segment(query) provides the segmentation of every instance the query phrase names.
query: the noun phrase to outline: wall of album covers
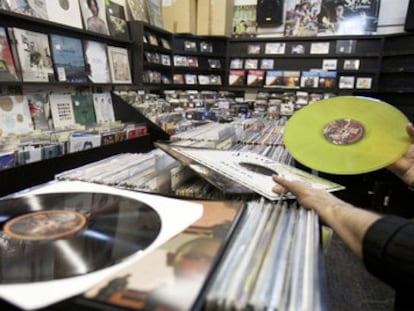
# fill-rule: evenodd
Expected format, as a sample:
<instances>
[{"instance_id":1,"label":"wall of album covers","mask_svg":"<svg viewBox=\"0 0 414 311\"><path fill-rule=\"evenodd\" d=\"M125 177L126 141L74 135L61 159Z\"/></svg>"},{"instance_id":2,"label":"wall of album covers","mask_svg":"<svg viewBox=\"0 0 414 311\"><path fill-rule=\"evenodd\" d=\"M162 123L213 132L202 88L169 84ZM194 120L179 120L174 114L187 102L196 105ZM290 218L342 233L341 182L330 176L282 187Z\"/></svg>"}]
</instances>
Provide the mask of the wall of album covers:
<instances>
[{"instance_id":1,"label":"wall of album covers","mask_svg":"<svg viewBox=\"0 0 414 311\"><path fill-rule=\"evenodd\" d=\"M344 1L323 0L319 1L307 1L303 4L298 0L268 1L264 0L260 2L248 0L234 0L233 36L248 36L252 35L265 36L273 35L284 36L311 36L334 35L363 35L375 33L379 34L401 32L403 31L408 4L408 0L400 0L398 8L392 0L358 1L360 0Z\"/></svg>"}]
</instances>

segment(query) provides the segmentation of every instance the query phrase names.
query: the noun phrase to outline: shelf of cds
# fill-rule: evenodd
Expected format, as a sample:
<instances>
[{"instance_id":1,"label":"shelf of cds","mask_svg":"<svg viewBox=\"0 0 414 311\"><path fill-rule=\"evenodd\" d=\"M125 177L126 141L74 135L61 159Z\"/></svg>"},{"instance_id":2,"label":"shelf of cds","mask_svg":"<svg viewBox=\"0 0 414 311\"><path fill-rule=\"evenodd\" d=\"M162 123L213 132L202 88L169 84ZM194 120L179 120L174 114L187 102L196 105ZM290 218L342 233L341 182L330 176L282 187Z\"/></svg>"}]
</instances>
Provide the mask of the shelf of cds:
<instances>
[{"instance_id":1,"label":"shelf of cds","mask_svg":"<svg viewBox=\"0 0 414 311\"><path fill-rule=\"evenodd\" d=\"M227 38L216 36L197 36L186 34L176 34L173 38L173 84L182 87L200 87L207 88L211 87L216 89L225 84L225 79L227 55Z\"/></svg>"},{"instance_id":2,"label":"shelf of cds","mask_svg":"<svg viewBox=\"0 0 414 311\"><path fill-rule=\"evenodd\" d=\"M250 88L261 88L281 90L298 89L306 91L341 92L361 90L371 92L376 91L380 65L383 37L341 36L342 37L295 38L271 39L267 38L247 39L230 39L228 57L229 61L228 86L236 89L245 87Z\"/></svg>"}]
</instances>

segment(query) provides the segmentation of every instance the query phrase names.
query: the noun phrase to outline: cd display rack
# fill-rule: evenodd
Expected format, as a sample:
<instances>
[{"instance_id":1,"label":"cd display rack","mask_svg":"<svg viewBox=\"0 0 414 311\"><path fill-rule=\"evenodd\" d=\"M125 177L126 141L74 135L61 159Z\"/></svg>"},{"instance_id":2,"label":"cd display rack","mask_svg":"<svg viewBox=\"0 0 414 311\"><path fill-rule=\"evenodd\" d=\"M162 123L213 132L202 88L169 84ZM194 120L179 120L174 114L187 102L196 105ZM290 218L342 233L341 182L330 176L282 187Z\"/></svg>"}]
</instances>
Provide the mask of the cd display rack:
<instances>
[{"instance_id":1,"label":"cd display rack","mask_svg":"<svg viewBox=\"0 0 414 311\"><path fill-rule=\"evenodd\" d=\"M340 37L327 37L283 38L271 39L267 38L245 39L229 39L229 67L228 86L236 90L240 88L264 88L270 91L276 91L294 89L299 89L307 91L342 92L361 90L372 92L376 91L380 65L383 36L342 36Z\"/></svg>"}]
</instances>

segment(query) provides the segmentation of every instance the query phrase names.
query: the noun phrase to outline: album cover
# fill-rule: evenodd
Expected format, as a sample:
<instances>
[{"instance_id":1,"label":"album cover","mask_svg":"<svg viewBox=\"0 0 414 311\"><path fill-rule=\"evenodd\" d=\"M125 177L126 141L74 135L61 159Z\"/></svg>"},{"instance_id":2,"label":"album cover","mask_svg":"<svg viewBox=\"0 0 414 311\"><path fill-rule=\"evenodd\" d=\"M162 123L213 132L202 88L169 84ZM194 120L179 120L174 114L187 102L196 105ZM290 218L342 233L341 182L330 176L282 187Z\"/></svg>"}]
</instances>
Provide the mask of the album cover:
<instances>
[{"instance_id":1,"label":"album cover","mask_svg":"<svg viewBox=\"0 0 414 311\"><path fill-rule=\"evenodd\" d=\"M266 86L283 86L284 84L283 80L284 75L283 71L275 71L271 70L266 72L265 85Z\"/></svg>"},{"instance_id":2,"label":"album cover","mask_svg":"<svg viewBox=\"0 0 414 311\"><path fill-rule=\"evenodd\" d=\"M235 2L233 10L233 19L232 36L237 37L252 37L256 35L257 31L257 26L256 15L257 7L256 3L252 4L236 4Z\"/></svg>"},{"instance_id":3,"label":"album cover","mask_svg":"<svg viewBox=\"0 0 414 311\"><path fill-rule=\"evenodd\" d=\"M156 36L150 33L148 33L147 36L147 40L149 43L150 44L156 46L160 45L159 44L158 40Z\"/></svg>"},{"instance_id":4,"label":"album cover","mask_svg":"<svg viewBox=\"0 0 414 311\"><path fill-rule=\"evenodd\" d=\"M330 43L328 42L313 42L311 43L310 54L329 54Z\"/></svg>"},{"instance_id":5,"label":"album cover","mask_svg":"<svg viewBox=\"0 0 414 311\"><path fill-rule=\"evenodd\" d=\"M50 41L53 59L54 70L55 70L57 81L75 83L86 83L88 80L85 63L82 42L80 39L63 36L54 34L50 34Z\"/></svg>"},{"instance_id":6,"label":"album cover","mask_svg":"<svg viewBox=\"0 0 414 311\"><path fill-rule=\"evenodd\" d=\"M161 54L161 64L165 66L170 66L171 64L171 60L170 55L165 54Z\"/></svg>"},{"instance_id":7,"label":"album cover","mask_svg":"<svg viewBox=\"0 0 414 311\"><path fill-rule=\"evenodd\" d=\"M112 144L123 141L126 139L126 132L123 130L110 130L110 131L102 133L101 136L101 145L107 145Z\"/></svg>"},{"instance_id":8,"label":"album cover","mask_svg":"<svg viewBox=\"0 0 414 311\"><path fill-rule=\"evenodd\" d=\"M1 110L0 117L0 132L2 137L6 136L10 134L15 135L19 135L31 133L33 130L33 124L28 105L25 96L19 96L0 96L0 106Z\"/></svg>"},{"instance_id":9,"label":"album cover","mask_svg":"<svg viewBox=\"0 0 414 311\"><path fill-rule=\"evenodd\" d=\"M319 25L318 24L319 33L331 35L358 35L371 34L377 31L379 12L380 4L380 0L352 1L343 1L339 2L334 0L322 0L320 11L318 15Z\"/></svg>"},{"instance_id":10,"label":"album cover","mask_svg":"<svg viewBox=\"0 0 414 311\"><path fill-rule=\"evenodd\" d=\"M112 79L112 83L132 83L131 73L128 50L125 48L121 48L112 46L108 46L108 55L111 74Z\"/></svg>"},{"instance_id":11,"label":"album cover","mask_svg":"<svg viewBox=\"0 0 414 311\"><path fill-rule=\"evenodd\" d=\"M201 42L200 43L200 52L205 53L211 53L213 52L213 48L212 44L208 42L203 41Z\"/></svg>"},{"instance_id":12,"label":"album cover","mask_svg":"<svg viewBox=\"0 0 414 311\"><path fill-rule=\"evenodd\" d=\"M302 71L301 77L300 86L304 88L317 88L319 84L319 72L315 71Z\"/></svg>"},{"instance_id":13,"label":"album cover","mask_svg":"<svg viewBox=\"0 0 414 311\"><path fill-rule=\"evenodd\" d=\"M176 84L184 84L184 75L182 74L174 74L173 77L173 83Z\"/></svg>"},{"instance_id":14,"label":"album cover","mask_svg":"<svg viewBox=\"0 0 414 311\"><path fill-rule=\"evenodd\" d=\"M128 128L126 132L126 139L132 139L146 135L147 135L148 131L148 130L146 125L142 125L138 124L132 128Z\"/></svg>"},{"instance_id":15,"label":"album cover","mask_svg":"<svg viewBox=\"0 0 414 311\"><path fill-rule=\"evenodd\" d=\"M16 166L16 154L14 151L11 151L7 152L1 152L0 155L0 170L11 168Z\"/></svg>"},{"instance_id":16,"label":"album cover","mask_svg":"<svg viewBox=\"0 0 414 311\"><path fill-rule=\"evenodd\" d=\"M261 48L260 44L249 44L247 47L247 54L256 54L254 55L260 54L261 50Z\"/></svg>"},{"instance_id":17,"label":"album cover","mask_svg":"<svg viewBox=\"0 0 414 311\"><path fill-rule=\"evenodd\" d=\"M148 15L147 11L146 2L145 0L126 0L129 14L130 15L129 20L148 22Z\"/></svg>"},{"instance_id":18,"label":"album cover","mask_svg":"<svg viewBox=\"0 0 414 311\"><path fill-rule=\"evenodd\" d=\"M283 74L283 85L286 87L295 87L293 88L299 87L300 83L300 71L284 71Z\"/></svg>"},{"instance_id":19,"label":"album cover","mask_svg":"<svg viewBox=\"0 0 414 311\"><path fill-rule=\"evenodd\" d=\"M174 55L174 66L186 67L187 65L187 58L186 56L178 55Z\"/></svg>"},{"instance_id":20,"label":"album cover","mask_svg":"<svg viewBox=\"0 0 414 311\"><path fill-rule=\"evenodd\" d=\"M144 52L145 59L147 62L152 63L158 64L160 62L160 58L158 53L147 51Z\"/></svg>"},{"instance_id":21,"label":"album cover","mask_svg":"<svg viewBox=\"0 0 414 311\"><path fill-rule=\"evenodd\" d=\"M336 54L351 54L355 53L357 44L357 40L338 40L337 39L335 48Z\"/></svg>"},{"instance_id":22,"label":"album cover","mask_svg":"<svg viewBox=\"0 0 414 311\"><path fill-rule=\"evenodd\" d=\"M248 70L247 77L247 86L252 86L256 87L263 86L264 82L265 75L265 71L263 70Z\"/></svg>"},{"instance_id":23,"label":"album cover","mask_svg":"<svg viewBox=\"0 0 414 311\"><path fill-rule=\"evenodd\" d=\"M170 45L169 41L164 38L161 38L160 40L162 47L169 50L171 49L171 45Z\"/></svg>"},{"instance_id":24,"label":"album cover","mask_svg":"<svg viewBox=\"0 0 414 311\"><path fill-rule=\"evenodd\" d=\"M249 59L245 59L245 69L256 69L258 68L259 60L257 59L247 58Z\"/></svg>"},{"instance_id":25,"label":"album cover","mask_svg":"<svg viewBox=\"0 0 414 311\"><path fill-rule=\"evenodd\" d=\"M296 104L303 105L307 105L309 101L309 93L305 91L298 91L294 94L296 94Z\"/></svg>"},{"instance_id":26,"label":"album cover","mask_svg":"<svg viewBox=\"0 0 414 311\"><path fill-rule=\"evenodd\" d=\"M19 150L16 154L16 162L18 165L22 165L37 162L42 160L42 151L41 153L42 146L32 146L26 147L27 146L23 147L23 150Z\"/></svg>"},{"instance_id":27,"label":"album cover","mask_svg":"<svg viewBox=\"0 0 414 311\"><path fill-rule=\"evenodd\" d=\"M230 60L230 69L243 69L244 60L241 58L234 58Z\"/></svg>"},{"instance_id":28,"label":"album cover","mask_svg":"<svg viewBox=\"0 0 414 311\"><path fill-rule=\"evenodd\" d=\"M210 85L210 76L208 75L204 75L200 74L199 76L198 74L198 81L200 85Z\"/></svg>"},{"instance_id":29,"label":"album cover","mask_svg":"<svg viewBox=\"0 0 414 311\"><path fill-rule=\"evenodd\" d=\"M22 76L24 82L50 82L55 80L54 75L53 63L50 51L49 40L47 34L16 28L10 28L10 34L14 43L11 48L16 51L15 56L17 53L18 63Z\"/></svg>"},{"instance_id":30,"label":"album cover","mask_svg":"<svg viewBox=\"0 0 414 311\"><path fill-rule=\"evenodd\" d=\"M111 78L109 68L107 53L107 45L104 43L94 41L86 40L83 43L83 48L85 56L85 60L87 68L89 80L94 83L111 83Z\"/></svg>"},{"instance_id":31,"label":"album cover","mask_svg":"<svg viewBox=\"0 0 414 311\"><path fill-rule=\"evenodd\" d=\"M106 15L106 11L105 0L79 0L79 3L83 19L84 29L88 31L95 32L106 35L109 35L108 25Z\"/></svg>"},{"instance_id":32,"label":"album cover","mask_svg":"<svg viewBox=\"0 0 414 311\"><path fill-rule=\"evenodd\" d=\"M65 144L63 143L55 143L57 144L44 145L42 146L41 151L42 156L42 160L44 160L57 157L64 154L65 148Z\"/></svg>"},{"instance_id":33,"label":"album cover","mask_svg":"<svg viewBox=\"0 0 414 311\"><path fill-rule=\"evenodd\" d=\"M272 43L266 43L265 46L265 54L285 54L286 48L286 43L282 42L276 42Z\"/></svg>"},{"instance_id":34,"label":"album cover","mask_svg":"<svg viewBox=\"0 0 414 311\"><path fill-rule=\"evenodd\" d=\"M9 11L10 9L10 7L8 3L8 0L0 0L0 8L1 10L5 10Z\"/></svg>"},{"instance_id":35,"label":"album cover","mask_svg":"<svg viewBox=\"0 0 414 311\"><path fill-rule=\"evenodd\" d=\"M109 1L106 6L107 18L109 28L109 32L111 36L121 39L125 40L129 40L129 32L125 14L125 9L124 5L121 5L113 1Z\"/></svg>"},{"instance_id":36,"label":"album cover","mask_svg":"<svg viewBox=\"0 0 414 311\"><path fill-rule=\"evenodd\" d=\"M354 87L355 81L355 77L353 76L340 76L339 79L339 88L342 89L353 89Z\"/></svg>"},{"instance_id":37,"label":"album cover","mask_svg":"<svg viewBox=\"0 0 414 311\"><path fill-rule=\"evenodd\" d=\"M196 51L198 51L197 46L197 42L193 41L186 40L185 42L184 40L184 51L198 52Z\"/></svg>"},{"instance_id":38,"label":"album cover","mask_svg":"<svg viewBox=\"0 0 414 311\"><path fill-rule=\"evenodd\" d=\"M243 86L245 85L246 73L244 70L231 70L230 69L229 74L228 82L230 86Z\"/></svg>"},{"instance_id":39,"label":"album cover","mask_svg":"<svg viewBox=\"0 0 414 311\"><path fill-rule=\"evenodd\" d=\"M71 96L73 111L74 111L75 123L83 125L89 125L97 123L95 113L93 99L93 95L82 94L84 95L73 95Z\"/></svg>"},{"instance_id":40,"label":"album cover","mask_svg":"<svg viewBox=\"0 0 414 311\"><path fill-rule=\"evenodd\" d=\"M291 47L291 54L296 55L301 55L305 53L305 45L303 44L293 44Z\"/></svg>"},{"instance_id":41,"label":"album cover","mask_svg":"<svg viewBox=\"0 0 414 311\"><path fill-rule=\"evenodd\" d=\"M359 70L360 64L360 60L358 59L346 59L344 60L343 69L346 70Z\"/></svg>"},{"instance_id":42,"label":"album cover","mask_svg":"<svg viewBox=\"0 0 414 311\"><path fill-rule=\"evenodd\" d=\"M48 15L46 3L46 0L8 0L8 2L9 10L15 13L42 19L47 20L48 20Z\"/></svg>"},{"instance_id":43,"label":"album cover","mask_svg":"<svg viewBox=\"0 0 414 311\"><path fill-rule=\"evenodd\" d=\"M260 62L260 69L273 69L274 65L274 59L262 59Z\"/></svg>"},{"instance_id":44,"label":"album cover","mask_svg":"<svg viewBox=\"0 0 414 311\"><path fill-rule=\"evenodd\" d=\"M98 133L92 134L94 133L75 133L70 136L68 143L68 153L72 153L82 151L101 146L101 135Z\"/></svg>"},{"instance_id":45,"label":"album cover","mask_svg":"<svg viewBox=\"0 0 414 311\"><path fill-rule=\"evenodd\" d=\"M75 117L73 109L71 95L69 94L49 94L50 107L53 124L55 129L59 129L69 127L75 125Z\"/></svg>"},{"instance_id":46,"label":"album cover","mask_svg":"<svg viewBox=\"0 0 414 311\"><path fill-rule=\"evenodd\" d=\"M171 78L168 76L164 74L161 74L160 80L162 84L171 84L172 82L171 83Z\"/></svg>"},{"instance_id":47,"label":"album cover","mask_svg":"<svg viewBox=\"0 0 414 311\"><path fill-rule=\"evenodd\" d=\"M332 88L336 87L337 72L335 71L323 71L319 72L319 87L322 88Z\"/></svg>"},{"instance_id":48,"label":"album cover","mask_svg":"<svg viewBox=\"0 0 414 311\"><path fill-rule=\"evenodd\" d=\"M197 75L193 74L185 74L184 76L185 80L185 84L187 84L192 85L197 84Z\"/></svg>"},{"instance_id":49,"label":"album cover","mask_svg":"<svg viewBox=\"0 0 414 311\"><path fill-rule=\"evenodd\" d=\"M337 68L338 60L336 59L325 59L323 60L322 69L325 70L336 70Z\"/></svg>"},{"instance_id":50,"label":"album cover","mask_svg":"<svg viewBox=\"0 0 414 311\"><path fill-rule=\"evenodd\" d=\"M356 84L356 88L359 89L371 89L372 87L372 83L373 79L370 77L357 77Z\"/></svg>"},{"instance_id":51,"label":"album cover","mask_svg":"<svg viewBox=\"0 0 414 311\"><path fill-rule=\"evenodd\" d=\"M131 309L154 310L162 309L179 310L190 310L195 306L206 282L213 272L218 259L222 254L226 245L245 206L237 202L205 201L195 201L203 206L203 216L196 222L170 240L166 242L139 261L101 282L85 293L84 297L88 303L102 304ZM146 273L150 270L158 273Z\"/></svg>"},{"instance_id":52,"label":"album cover","mask_svg":"<svg viewBox=\"0 0 414 311\"><path fill-rule=\"evenodd\" d=\"M0 81L15 81L19 80L16 70L10 46L9 45L7 36L6 31L4 27L0 27Z\"/></svg>"},{"instance_id":53,"label":"album cover","mask_svg":"<svg viewBox=\"0 0 414 311\"><path fill-rule=\"evenodd\" d=\"M285 3L286 12L285 15L285 19L284 36L289 37L296 36L316 36L318 33L318 13L321 7L320 0L311 0L307 1L295 0L286 0Z\"/></svg>"},{"instance_id":54,"label":"album cover","mask_svg":"<svg viewBox=\"0 0 414 311\"><path fill-rule=\"evenodd\" d=\"M187 66L190 67L198 67L199 63L198 65L198 57L194 56L188 56L187 59Z\"/></svg>"},{"instance_id":55,"label":"album cover","mask_svg":"<svg viewBox=\"0 0 414 311\"><path fill-rule=\"evenodd\" d=\"M295 104L291 101L287 102L282 102L280 106L280 115L285 116L292 116L295 111Z\"/></svg>"},{"instance_id":56,"label":"album cover","mask_svg":"<svg viewBox=\"0 0 414 311\"><path fill-rule=\"evenodd\" d=\"M97 124L98 123L103 123L114 122L115 120L115 116L114 111L111 94L109 93L94 93L93 96L93 102L96 119Z\"/></svg>"},{"instance_id":57,"label":"album cover","mask_svg":"<svg viewBox=\"0 0 414 311\"><path fill-rule=\"evenodd\" d=\"M47 0L45 2L46 4L48 17L49 21L81 29L83 28L82 19L79 5L79 1L63 0L57 0L53 1Z\"/></svg>"},{"instance_id":58,"label":"album cover","mask_svg":"<svg viewBox=\"0 0 414 311\"><path fill-rule=\"evenodd\" d=\"M25 96L29 109L33 125L35 130L48 130L53 127L52 123L52 119L50 111L49 96L45 93L39 93L37 94L28 94Z\"/></svg>"},{"instance_id":59,"label":"album cover","mask_svg":"<svg viewBox=\"0 0 414 311\"><path fill-rule=\"evenodd\" d=\"M209 68L214 69L220 69L221 67L221 63L220 59L208 59Z\"/></svg>"},{"instance_id":60,"label":"album cover","mask_svg":"<svg viewBox=\"0 0 414 311\"><path fill-rule=\"evenodd\" d=\"M146 3L148 13L149 21L152 25L157 26L155 27L163 28L163 20L161 10L162 10L161 3L162 5L161 0L147 0Z\"/></svg>"}]
</instances>

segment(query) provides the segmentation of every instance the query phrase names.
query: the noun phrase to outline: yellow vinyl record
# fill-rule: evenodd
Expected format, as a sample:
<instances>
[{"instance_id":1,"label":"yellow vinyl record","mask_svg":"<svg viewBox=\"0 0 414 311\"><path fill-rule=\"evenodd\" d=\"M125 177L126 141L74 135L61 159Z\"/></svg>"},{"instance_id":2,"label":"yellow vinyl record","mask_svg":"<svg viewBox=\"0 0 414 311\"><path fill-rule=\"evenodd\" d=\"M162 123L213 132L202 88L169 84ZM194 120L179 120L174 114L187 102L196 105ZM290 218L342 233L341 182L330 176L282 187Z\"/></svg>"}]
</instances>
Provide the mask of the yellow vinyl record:
<instances>
[{"instance_id":1,"label":"yellow vinyl record","mask_svg":"<svg viewBox=\"0 0 414 311\"><path fill-rule=\"evenodd\" d=\"M312 169L331 174L357 174L371 172L385 167L391 164L404 154L407 150L410 142L405 127L409 121L399 109L379 100L365 97L353 96L339 96L332 98L318 101L297 111L287 122L284 132L284 141L286 148L295 160Z\"/></svg>"}]
</instances>

